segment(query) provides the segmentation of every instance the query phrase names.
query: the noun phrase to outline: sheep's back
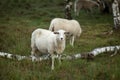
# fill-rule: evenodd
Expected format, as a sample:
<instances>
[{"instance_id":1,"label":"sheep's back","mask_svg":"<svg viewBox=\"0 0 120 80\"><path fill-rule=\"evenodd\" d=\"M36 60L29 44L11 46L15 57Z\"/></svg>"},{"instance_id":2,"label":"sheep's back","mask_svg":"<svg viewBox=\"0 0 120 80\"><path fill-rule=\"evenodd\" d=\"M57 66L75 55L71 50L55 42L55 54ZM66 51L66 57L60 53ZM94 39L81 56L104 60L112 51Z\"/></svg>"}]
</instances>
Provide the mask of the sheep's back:
<instances>
[{"instance_id":1,"label":"sheep's back","mask_svg":"<svg viewBox=\"0 0 120 80\"><path fill-rule=\"evenodd\" d=\"M35 38L34 41L35 41L35 44L37 48L41 53L48 53L48 48L49 48L49 46L52 46L53 43L53 40L55 35L53 34L53 32L47 30L44 30L44 29L38 29L34 31L32 37L34 37ZM35 37L34 37L35 36Z\"/></svg>"},{"instance_id":2,"label":"sheep's back","mask_svg":"<svg viewBox=\"0 0 120 80\"><path fill-rule=\"evenodd\" d=\"M78 21L74 20L71 20L71 22L73 25L71 29L70 29L73 35L77 36L78 38L80 36L81 32L81 27Z\"/></svg>"},{"instance_id":3,"label":"sheep's back","mask_svg":"<svg viewBox=\"0 0 120 80\"><path fill-rule=\"evenodd\" d=\"M79 0L78 3L79 6L82 6L82 8L86 8L84 9L96 6L98 6L97 2L89 0Z\"/></svg>"},{"instance_id":4,"label":"sheep's back","mask_svg":"<svg viewBox=\"0 0 120 80\"><path fill-rule=\"evenodd\" d=\"M78 36L80 34L81 30L79 22L75 20L70 20L58 18L54 19L53 23L54 21L53 26L54 24L53 28L54 26L54 31L56 31L62 29L66 31L70 32L71 35Z\"/></svg>"}]
</instances>

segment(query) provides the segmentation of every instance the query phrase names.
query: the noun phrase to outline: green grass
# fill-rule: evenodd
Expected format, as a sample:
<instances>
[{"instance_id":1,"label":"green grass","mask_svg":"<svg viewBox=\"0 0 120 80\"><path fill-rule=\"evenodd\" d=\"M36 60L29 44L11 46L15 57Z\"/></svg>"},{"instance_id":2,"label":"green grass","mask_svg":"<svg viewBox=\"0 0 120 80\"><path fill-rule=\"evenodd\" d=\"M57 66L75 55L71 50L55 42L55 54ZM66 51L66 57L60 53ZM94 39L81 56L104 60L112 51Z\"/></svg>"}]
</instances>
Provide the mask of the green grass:
<instances>
[{"instance_id":1,"label":"green grass","mask_svg":"<svg viewBox=\"0 0 120 80\"><path fill-rule=\"evenodd\" d=\"M102 55L96 56L94 60L90 61L80 59L68 61L66 60L62 61L62 66L58 65L58 61L56 61L55 67L55 71L51 71L51 61L33 62L25 60L26 61L21 61L11 60L0 57L0 80L119 80L120 78L120 58L119 60L120 55L118 53L115 57L110 57L110 53L103 53ZM42 2L40 3L41 0L11 0L14 1L9 3L4 2L10 0L6 0L4 1L0 1L1 4L0 7L0 51L6 52L14 54L26 55L30 55L31 50L30 43L31 33L37 28L41 28L48 29L51 20L56 17L64 17L64 6L62 1L60 0L51 0L51 3L46 0L42 0ZM115 32L111 35L103 34L107 31L111 31L113 24L112 14L101 15L99 12L95 13L94 15L89 13L85 13L85 11L81 11L79 17L75 17L73 11L72 13L73 17L80 22L83 31L81 37L76 40L74 48L69 45L69 41L67 40L66 50L65 48L64 54L70 54L68 55L84 52L88 52L94 49L94 48L107 46L120 45L120 36L119 32ZM32 7L25 7L29 5ZM5 4L9 4L7 5L5 7Z\"/></svg>"}]
</instances>

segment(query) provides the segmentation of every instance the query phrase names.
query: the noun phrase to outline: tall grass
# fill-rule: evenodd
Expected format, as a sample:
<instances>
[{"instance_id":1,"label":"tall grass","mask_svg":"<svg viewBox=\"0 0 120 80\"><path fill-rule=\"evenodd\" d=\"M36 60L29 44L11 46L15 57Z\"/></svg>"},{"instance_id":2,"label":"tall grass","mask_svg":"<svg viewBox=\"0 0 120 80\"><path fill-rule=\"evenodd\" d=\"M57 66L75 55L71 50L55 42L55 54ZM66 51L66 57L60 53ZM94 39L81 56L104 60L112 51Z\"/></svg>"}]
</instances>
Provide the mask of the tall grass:
<instances>
[{"instance_id":1,"label":"tall grass","mask_svg":"<svg viewBox=\"0 0 120 80\"><path fill-rule=\"evenodd\" d=\"M60 0L1 0L0 3L0 18L0 51L7 52L14 54L26 55L30 55L31 50L30 45L31 32L37 28L41 28L48 29L51 20L56 17L64 17L64 4L63 6L64 1ZM51 66L51 61L32 62L30 61L24 60L26 61L21 61L11 60L0 57L0 80L119 80L120 78L120 68L119 51L118 53L115 57L110 57L110 53L104 53L96 57L95 58L94 60L90 61L78 59L79 60L68 61L66 60L62 61L62 65L60 66L56 60L55 64L55 70L51 72L50 64ZM114 45L120 45L120 36L119 32L115 32L111 35L103 34L107 31L111 31L113 24L112 14L101 15L99 12L94 14L86 13L84 12L86 11L81 11L79 17L75 17L73 11L72 13L73 17L80 22L81 26L83 30L82 35L75 42L75 47L70 47L68 39L67 41L66 50L65 48L64 54L69 54L69 55L82 52L87 52L97 47L100 47Z\"/></svg>"}]
</instances>

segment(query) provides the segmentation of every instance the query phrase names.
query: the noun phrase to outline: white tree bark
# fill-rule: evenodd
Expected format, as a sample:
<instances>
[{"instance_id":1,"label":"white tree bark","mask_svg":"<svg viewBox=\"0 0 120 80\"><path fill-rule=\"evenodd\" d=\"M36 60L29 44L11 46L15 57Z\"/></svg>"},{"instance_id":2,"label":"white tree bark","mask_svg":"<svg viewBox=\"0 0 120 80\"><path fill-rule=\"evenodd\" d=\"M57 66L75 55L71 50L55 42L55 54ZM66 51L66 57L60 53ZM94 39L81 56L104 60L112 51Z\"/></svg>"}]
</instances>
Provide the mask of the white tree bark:
<instances>
[{"instance_id":1,"label":"white tree bark","mask_svg":"<svg viewBox=\"0 0 120 80\"><path fill-rule=\"evenodd\" d=\"M71 21L72 18L71 11L73 3L72 4L71 0L66 0L65 13L65 17L66 19L70 19Z\"/></svg>"},{"instance_id":2,"label":"white tree bark","mask_svg":"<svg viewBox=\"0 0 120 80\"><path fill-rule=\"evenodd\" d=\"M117 0L114 0L112 4L113 16L114 24L114 28L117 29L119 28L120 30L120 15L119 11L118 2Z\"/></svg>"},{"instance_id":3,"label":"white tree bark","mask_svg":"<svg viewBox=\"0 0 120 80\"><path fill-rule=\"evenodd\" d=\"M79 53L72 55L63 55L61 56L62 60L66 60L65 59L67 60L78 59L80 58L91 59L98 55L99 54L106 52L113 52L114 50L114 54L110 55L112 56L116 55L118 50L120 50L120 46L109 46L107 47L97 48L89 52L85 53ZM11 59L15 59L19 61L27 59L28 60L35 61L39 61L46 60L50 59L50 55L45 55L40 57L30 56L24 56L12 54L3 52L0 52L0 56L6 58ZM58 58L58 55L56 55L55 58Z\"/></svg>"}]
</instances>

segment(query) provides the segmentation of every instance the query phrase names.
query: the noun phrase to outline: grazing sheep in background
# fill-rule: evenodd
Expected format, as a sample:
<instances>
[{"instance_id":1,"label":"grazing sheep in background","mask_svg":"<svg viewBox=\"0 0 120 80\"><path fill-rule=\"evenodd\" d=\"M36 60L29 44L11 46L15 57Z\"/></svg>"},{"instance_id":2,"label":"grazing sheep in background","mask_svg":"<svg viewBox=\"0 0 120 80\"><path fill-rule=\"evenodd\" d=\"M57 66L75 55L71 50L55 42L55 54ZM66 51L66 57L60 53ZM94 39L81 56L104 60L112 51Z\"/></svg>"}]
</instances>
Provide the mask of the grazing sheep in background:
<instances>
[{"instance_id":1,"label":"grazing sheep in background","mask_svg":"<svg viewBox=\"0 0 120 80\"><path fill-rule=\"evenodd\" d=\"M111 6L112 4L111 0L98 0L97 2L99 3L100 7L100 12L103 13L108 13L112 12Z\"/></svg>"},{"instance_id":2,"label":"grazing sheep in background","mask_svg":"<svg viewBox=\"0 0 120 80\"><path fill-rule=\"evenodd\" d=\"M74 11L76 16L79 16L79 12L81 9L90 10L88 11L92 12L92 8L95 7L99 7L99 5L96 1L88 0L75 0L74 5Z\"/></svg>"},{"instance_id":3,"label":"grazing sheep in background","mask_svg":"<svg viewBox=\"0 0 120 80\"><path fill-rule=\"evenodd\" d=\"M66 34L70 33L63 30L59 30L54 32L48 31L50 30L41 29L37 29L32 33L31 42L31 49L32 47L31 55L33 56L37 55L36 52L37 51L39 51L41 53L49 53L51 56L52 60L52 64L51 68L53 71L54 68L55 53L54 55L55 51L59 57L59 61L61 64L61 55L60 54L64 51L65 47L65 41L66 43L65 38L65 34Z\"/></svg>"},{"instance_id":4,"label":"grazing sheep in background","mask_svg":"<svg viewBox=\"0 0 120 80\"><path fill-rule=\"evenodd\" d=\"M80 36L82 31L80 26L79 22L75 20L71 20L59 18L55 18L51 21L50 25L49 30L54 31L56 31L62 29L69 32L70 34L69 33L70 39L70 43L73 47L74 43L74 40L75 38Z\"/></svg>"},{"instance_id":5,"label":"grazing sheep in background","mask_svg":"<svg viewBox=\"0 0 120 80\"><path fill-rule=\"evenodd\" d=\"M112 13L112 4L114 0L97 0L98 4L99 2L100 8L101 13ZM119 11L120 9L120 0L117 0L119 7Z\"/></svg>"}]
</instances>

